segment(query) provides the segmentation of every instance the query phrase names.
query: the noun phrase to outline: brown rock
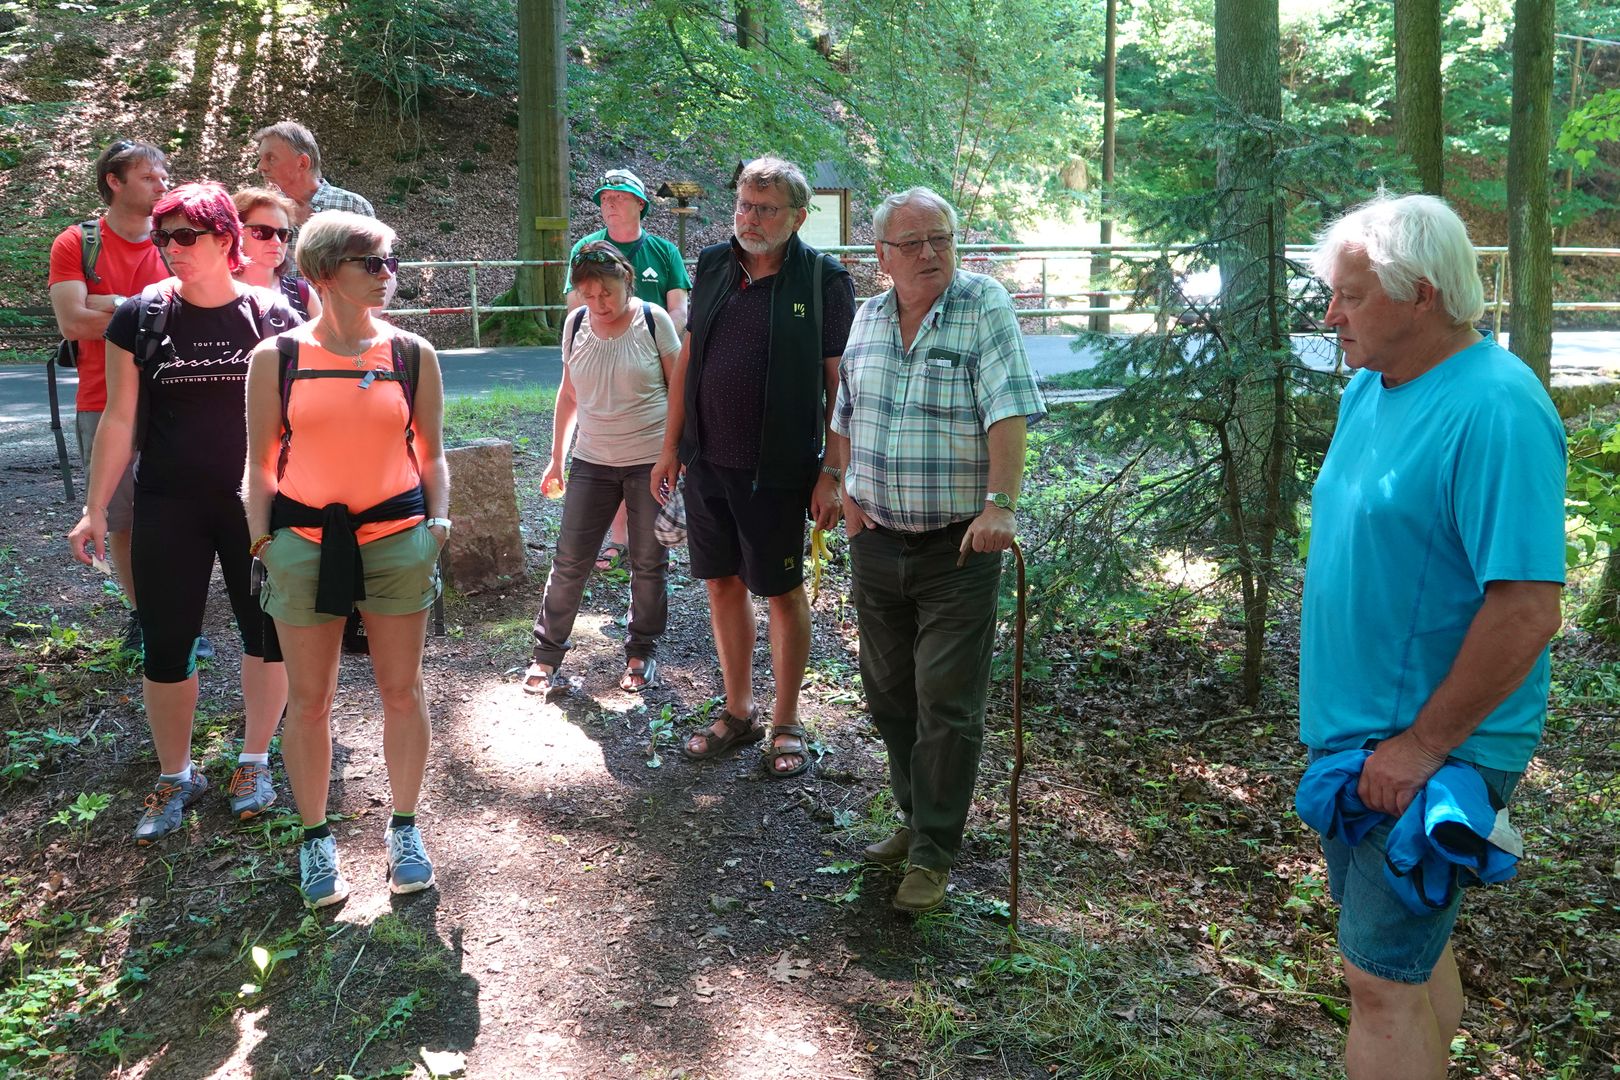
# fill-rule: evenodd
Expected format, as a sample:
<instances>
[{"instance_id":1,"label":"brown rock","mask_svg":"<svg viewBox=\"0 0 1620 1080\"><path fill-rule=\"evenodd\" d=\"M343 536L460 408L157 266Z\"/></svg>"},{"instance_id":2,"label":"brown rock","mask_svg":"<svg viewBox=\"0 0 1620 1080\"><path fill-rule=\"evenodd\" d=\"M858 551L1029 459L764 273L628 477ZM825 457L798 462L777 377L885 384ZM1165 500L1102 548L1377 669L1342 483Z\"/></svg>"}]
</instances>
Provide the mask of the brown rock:
<instances>
[{"instance_id":1,"label":"brown rock","mask_svg":"<svg viewBox=\"0 0 1620 1080\"><path fill-rule=\"evenodd\" d=\"M442 570L447 583L463 593L477 592L522 575L524 568L524 551L515 496L512 445L507 441L488 439L445 451L450 473L450 516L454 524L442 558Z\"/></svg>"}]
</instances>

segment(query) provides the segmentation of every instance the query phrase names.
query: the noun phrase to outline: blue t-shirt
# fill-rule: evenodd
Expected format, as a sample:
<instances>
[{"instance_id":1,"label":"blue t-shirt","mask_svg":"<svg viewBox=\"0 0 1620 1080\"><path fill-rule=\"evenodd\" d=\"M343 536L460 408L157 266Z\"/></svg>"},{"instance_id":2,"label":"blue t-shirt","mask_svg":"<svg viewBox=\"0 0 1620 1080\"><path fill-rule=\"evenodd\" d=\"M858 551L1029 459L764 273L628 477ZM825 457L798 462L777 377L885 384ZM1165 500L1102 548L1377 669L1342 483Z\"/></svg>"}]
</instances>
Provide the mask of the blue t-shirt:
<instances>
[{"instance_id":1,"label":"blue t-shirt","mask_svg":"<svg viewBox=\"0 0 1620 1080\"><path fill-rule=\"evenodd\" d=\"M1490 581L1564 581L1565 430L1547 394L1529 367L1487 337L1410 382L1386 389L1377 371L1359 371L1343 394L1336 431L1313 492L1311 534L1304 593L1300 655L1300 737L1310 747L1336 753L1405 730L1450 671ZM1540 740L1549 686L1549 661L1545 650L1524 682L1480 724L1454 756L1492 769L1523 771Z\"/></svg>"}]
</instances>

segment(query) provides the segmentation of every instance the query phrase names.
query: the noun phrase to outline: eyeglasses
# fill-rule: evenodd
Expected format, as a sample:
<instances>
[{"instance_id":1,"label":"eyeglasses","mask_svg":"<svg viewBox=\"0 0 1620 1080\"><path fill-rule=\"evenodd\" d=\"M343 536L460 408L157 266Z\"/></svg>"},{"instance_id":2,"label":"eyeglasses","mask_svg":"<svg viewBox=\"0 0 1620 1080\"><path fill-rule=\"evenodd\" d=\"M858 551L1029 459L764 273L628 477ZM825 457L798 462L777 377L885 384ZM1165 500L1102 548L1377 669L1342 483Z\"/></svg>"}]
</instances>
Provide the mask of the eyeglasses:
<instances>
[{"instance_id":1,"label":"eyeglasses","mask_svg":"<svg viewBox=\"0 0 1620 1080\"><path fill-rule=\"evenodd\" d=\"M762 222L767 222L775 219L786 208L769 204L755 203L740 199L736 203L735 214L736 218L743 218L752 213L756 213Z\"/></svg>"},{"instance_id":2,"label":"eyeglasses","mask_svg":"<svg viewBox=\"0 0 1620 1080\"><path fill-rule=\"evenodd\" d=\"M243 226L248 235L259 241L267 242L273 237L277 238L283 243L287 243L290 239L293 232L291 228L280 228L262 224L248 224Z\"/></svg>"},{"instance_id":3,"label":"eyeglasses","mask_svg":"<svg viewBox=\"0 0 1620 1080\"><path fill-rule=\"evenodd\" d=\"M628 182L637 187L641 187L640 180L628 171L615 169L605 172L603 177L604 183Z\"/></svg>"},{"instance_id":4,"label":"eyeglasses","mask_svg":"<svg viewBox=\"0 0 1620 1080\"><path fill-rule=\"evenodd\" d=\"M191 228L181 228L173 230L155 229L150 234L153 244L160 249L167 247L171 240L175 241L180 247L191 247L197 242L198 238L204 235L215 235L214 230L199 230Z\"/></svg>"},{"instance_id":5,"label":"eyeglasses","mask_svg":"<svg viewBox=\"0 0 1620 1080\"><path fill-rule=\"evenodd\" d=\"M339 263L359 262L363 264L364 271L373 276L380 276L385 267L391 274L397 274L399 265L399 258L391 256L387 257L375 255L341 257Z\"/></svg>"},{"instance_id":6,"label":"eyeglasses","mask_svg":"<svg viewBox=\"0 0 1620 1080\"><path fill-rule=\"evenodd\" d=\"M948 250L954 243L954 236L950 234L930 236L924 239L895 242L880 240L879 242L897 251L902 255L908 257L914 257L920 253L925 242L933 251L942 253Z\"/></svg>"}]
</instances>

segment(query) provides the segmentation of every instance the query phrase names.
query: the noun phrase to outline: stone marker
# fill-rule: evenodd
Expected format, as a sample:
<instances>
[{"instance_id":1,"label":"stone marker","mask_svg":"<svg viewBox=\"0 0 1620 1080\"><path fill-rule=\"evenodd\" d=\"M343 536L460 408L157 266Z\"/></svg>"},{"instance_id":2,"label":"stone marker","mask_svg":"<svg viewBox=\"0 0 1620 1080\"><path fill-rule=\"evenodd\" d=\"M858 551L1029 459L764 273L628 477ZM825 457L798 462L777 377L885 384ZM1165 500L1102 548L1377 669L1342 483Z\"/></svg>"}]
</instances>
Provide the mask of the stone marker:
<instances>
[{"instance_id":1,"label":"stone marker","mask_svg":"<svg viewBox=\"0 0 1620 1080\"><path fill-rule=\"evenodd\" d=\"M487 439L445 451L451 479L449 513L453 526L441 562L445 582L462 593L473 593L503 584L503 580L521 577L524 571L524 551L515 496L512 445L505 440Z\"/></svg>"}]
</instances>

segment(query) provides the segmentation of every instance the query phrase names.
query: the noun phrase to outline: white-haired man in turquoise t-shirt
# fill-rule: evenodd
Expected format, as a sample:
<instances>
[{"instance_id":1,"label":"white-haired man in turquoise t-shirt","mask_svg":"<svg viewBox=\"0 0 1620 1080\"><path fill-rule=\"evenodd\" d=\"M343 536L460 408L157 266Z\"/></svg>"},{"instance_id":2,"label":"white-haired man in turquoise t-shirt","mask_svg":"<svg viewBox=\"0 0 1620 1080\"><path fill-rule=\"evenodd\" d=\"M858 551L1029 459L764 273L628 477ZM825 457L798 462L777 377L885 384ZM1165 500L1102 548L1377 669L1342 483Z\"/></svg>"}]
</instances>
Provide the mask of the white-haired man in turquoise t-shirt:
<instances>
[{"instance_id":1,"label":"white-haired man in turquoise t-shirt","mask_svg":"<svg viewBox=\"0 0 1620 1080\"><path fill-rule=\"evenodd\" d=\"M1369 746L1357 793L1369 808L1392 816L1356 847L1323 838L1331 889L1340 906L1339 942L1353 1005L1345 1059L1350 1080L1444 1080L1449 1047L1464 1010L1463 992L1449 942L1459 903L1417 917L1396 901L1383 876L1383 849L1390 825L1447 759L1476 767L1494 798L1504 805L1541 739L1549 681L1548 643L1559 627L1564 565L1565 440L1563 426L1544 388L1526 365L1473 325L1484 312L1476 255L1459 217L1437 197L1381 195L1337 220L1320 237L1312 267L1334 292L1326 318L1355 374L1343 393L1336 432L1315 485L1301 631L1300 732L1312 756Z\"/></svg>"}]
</instances>

